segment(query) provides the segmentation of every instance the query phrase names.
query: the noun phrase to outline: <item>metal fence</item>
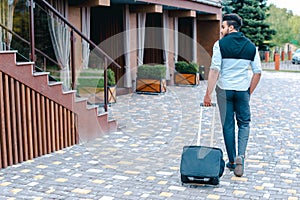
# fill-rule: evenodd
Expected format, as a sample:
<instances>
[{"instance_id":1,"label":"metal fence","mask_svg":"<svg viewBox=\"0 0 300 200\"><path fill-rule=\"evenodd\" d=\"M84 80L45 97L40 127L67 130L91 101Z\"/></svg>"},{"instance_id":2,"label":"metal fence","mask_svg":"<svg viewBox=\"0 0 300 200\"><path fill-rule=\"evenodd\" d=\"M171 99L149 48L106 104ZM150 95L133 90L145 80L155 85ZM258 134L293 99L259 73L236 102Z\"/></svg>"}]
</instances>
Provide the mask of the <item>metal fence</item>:
<instances>
[{"instance_id":1,"label":"metal fence","mask_svg":"<svg viewBox=\"0 0 300 200\"><path fill-rule=\"evenodd\" d=\"M286 60L288 61L281 61L280 63L279 70L285 70L296 71L300 71L300 65L298 64L292 64L292 61ZM264 69L275 70L275 63L273 62L263 62L262 64L262 68Z\"/></svg>"}]
</instances>

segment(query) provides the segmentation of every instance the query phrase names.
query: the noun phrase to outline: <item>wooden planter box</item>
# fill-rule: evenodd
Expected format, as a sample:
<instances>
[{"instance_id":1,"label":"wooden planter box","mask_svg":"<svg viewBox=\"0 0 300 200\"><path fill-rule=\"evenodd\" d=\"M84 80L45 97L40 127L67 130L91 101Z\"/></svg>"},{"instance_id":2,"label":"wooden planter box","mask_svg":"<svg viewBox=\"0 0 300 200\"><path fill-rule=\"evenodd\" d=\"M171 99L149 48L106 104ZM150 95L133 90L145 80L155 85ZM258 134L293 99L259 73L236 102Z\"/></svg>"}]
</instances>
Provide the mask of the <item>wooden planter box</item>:
<instances>
[{"instance_id":1,"label":"wooden planter box","mask_svg":"<svg viewBox=\"0 0 300 200\"><path fill-rule=\"evenodd\" d=\"M136 92L143 93L162 93L166 92L166 80L164 79L159 80L151 79L137 79L136 90Z\"/></svg>"},{"instance_id":2,"label":"wooden planter box","mask_svg":"<svg viewBox=\"0 0 300 200\"><path fill-rule=\"evenodd\" d=\"M88 102L95 104L100 104L104 103L104 88L86 87L83 87L79 88L78 92L80 96L81 97L88 98ZM108 86L108 103L115 103L116 101L116 86Z\"/></svg>"},{"instance_id":3,"label":"wooden planter box","mask_svg":"<svg viewBox=\"0 0 300 200\"><path fill-rule=\"evenodd\" d=\"M116 103L116 95L117 97L116 92L116 88L118 87L114 86L108 86L108 103Z\"/></svg>"},{"instance_id":4,"label":"wooden planter box","mask_svg":"<svg viewBox=\"0 0 300 200\"><path fill-rule=\"evenodd\" d=\"M198 85L199 83L199 73L193 74L187 74L175 73L174 76L175 74L174 79L174 81L176 85Z\"/></svg>"}]
</instances>

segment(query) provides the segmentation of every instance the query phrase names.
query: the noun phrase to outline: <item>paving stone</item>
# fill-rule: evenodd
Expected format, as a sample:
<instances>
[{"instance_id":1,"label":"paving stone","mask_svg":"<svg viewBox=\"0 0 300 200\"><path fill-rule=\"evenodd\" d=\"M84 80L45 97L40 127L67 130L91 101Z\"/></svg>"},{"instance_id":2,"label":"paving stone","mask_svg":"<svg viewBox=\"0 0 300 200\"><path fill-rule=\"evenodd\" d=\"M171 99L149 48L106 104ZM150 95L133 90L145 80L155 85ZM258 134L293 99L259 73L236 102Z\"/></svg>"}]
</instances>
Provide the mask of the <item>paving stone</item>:
<instances>
[{"instance_id":1,"label":"paving stone","mask_svg":"<svg viewBox=\"0 0 300 200\"><path fill-rule=\"evenodd\" d=\"M300 199L300 193L300 138L299 134L300 122L300 73L270 72L264 71L261 82L251 98L251 109L252 113L251 132L247 151L244 176L240 178L235 177L233 173L226 169L219 186L213 186L180 184L180 159L183 146L195 144L198 127L200 108L198 104L202 101L207 82L202 80L199 86L193 87L168 86L168 91L163 95L147 95L133 94L118 96L117 103L110 106L109 114L117 120L120 126L119 130L105 135L92 141L74 146L0 170L0 199L6 199L11 198L20 199L115 199L121 200L140 199L171 199L177 200L210 199ZM213 145L222 149L224 153L224 160L228 161L221 130L219 115L217 113ZM201 135L201 143L207 145L210 141L210 112L205 112L203 119L203 131Z\"/></svg>"}]
</instances>

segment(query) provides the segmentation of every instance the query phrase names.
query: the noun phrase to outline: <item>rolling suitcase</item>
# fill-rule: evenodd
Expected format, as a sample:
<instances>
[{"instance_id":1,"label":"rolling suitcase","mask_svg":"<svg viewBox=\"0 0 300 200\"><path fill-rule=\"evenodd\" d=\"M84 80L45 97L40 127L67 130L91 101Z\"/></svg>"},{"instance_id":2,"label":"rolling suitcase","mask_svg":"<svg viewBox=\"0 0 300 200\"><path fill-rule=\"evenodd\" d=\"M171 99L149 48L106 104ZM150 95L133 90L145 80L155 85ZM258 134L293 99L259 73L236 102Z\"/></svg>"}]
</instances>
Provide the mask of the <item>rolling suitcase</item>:
<instances>
[{"instance_id":1,"label":"rolling suitcase","mask_svg":"<svg viewBox=\"0 0 300 200\"><path fill-rule=\"evenodd\" d=\"M214 185L218 185L220 181L220 177L222 176L224 171L225 163L223 159L223 151L219 148L212 147L213 144L214 130L215 112L216 104L212 104L213 110L212 123L210 143L210 146L200 146L200 139L201 129L202 123L201 123L204 104L200 104L200 118L199 127L197 135L197 145L193 146L184 146L183 151L181 157L180 169L181 179L182 184L187 183L193 183Z\"/></svg>"}]
</instances>

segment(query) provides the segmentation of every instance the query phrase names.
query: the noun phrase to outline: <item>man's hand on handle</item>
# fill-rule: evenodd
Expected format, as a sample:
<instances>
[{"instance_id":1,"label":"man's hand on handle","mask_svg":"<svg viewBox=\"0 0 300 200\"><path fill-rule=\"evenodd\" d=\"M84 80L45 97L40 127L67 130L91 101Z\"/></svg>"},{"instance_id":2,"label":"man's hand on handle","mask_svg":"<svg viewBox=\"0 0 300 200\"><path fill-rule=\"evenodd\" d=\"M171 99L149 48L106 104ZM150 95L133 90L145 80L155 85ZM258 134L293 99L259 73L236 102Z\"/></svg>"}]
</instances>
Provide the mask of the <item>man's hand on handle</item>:
<instances>
[{"instance_id":1,"label":"man's hand on handle","mask_svg":"<svg viewBox=\"0 0 300 200\"><path fill-rule=\"evenodd\" d=\"M209 107L207 106L212 106L211 97L210 95L206 94L204 97L203 105Z\"/></svg>"},{"instance_id":2,"label":"man's hand on handle","mask_svg":"<svg viewBox=\"0 0 300 200\"><path fill-rule=\"evenodd\" d=\"M213 90L215 87L217 80L219 76L219 71L217 70L210 69L208 77L208 84L204 98L203 102L204 106L208 106L207 107L214 105L212 103L212 96Z\"/></svg>"}]
</instances>

